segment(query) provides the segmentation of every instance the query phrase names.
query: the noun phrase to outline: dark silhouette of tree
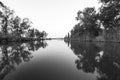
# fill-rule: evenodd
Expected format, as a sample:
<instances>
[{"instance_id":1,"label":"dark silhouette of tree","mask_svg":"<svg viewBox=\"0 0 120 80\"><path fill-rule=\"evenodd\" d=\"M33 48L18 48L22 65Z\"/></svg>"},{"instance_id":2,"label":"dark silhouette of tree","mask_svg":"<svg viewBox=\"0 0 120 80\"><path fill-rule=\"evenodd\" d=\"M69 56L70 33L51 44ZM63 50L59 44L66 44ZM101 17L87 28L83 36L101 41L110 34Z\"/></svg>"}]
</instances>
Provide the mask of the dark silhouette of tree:
<instances>
[{"instance_id":1,"label":"dark silhouette of tree","mask_svg":"<svg viewBox=\"0 0 120 80\"><path fill-rule=\"evenodd\" d=\"M40 37L44 39L46 38L48 34L44 31L42 31Z\"/></svg>"},{"instance_id":2,"label":"dark silhouette of tree","mask_svg":"<svg viewBox=\"0 0 120 80\"><path fill-rule=\"evenodd\" d=\"M41 38L41 32L40 31L36 29L35 31L35 35L37 38Z\"/></svg>"},{"instance_id":3,"label":"dark silhouette of tree","mask_svg":"<svg viewBox=\"0 0 120 80\"><path fill-rule=\"evenodd\" d=\"M10 23L12 19L14 12L15 11L11 10L1 2L1 7L0 14L1 24L0 22L1 25L3 36L7 36L8 32L8 26L10 26Z\"/></svg>"},{"instance_id":4,"label":"dark silhouette of tree","mask_svg":"<svg viewBox=\"0 0 120 80\"><path fill-rule=\"evenodd\" d=\"M12 29L12 34L15 34L15 37L22 37L23 35L26 36L24 35L27 30L31 27L31 23L33 22L30 22L28 18L24 18L22 21L18 16L16 17L15 18L13 21L12 27L13 31Z\"/></svg>"},{"instance_id":5,"label":"dark silhouette of tree","mask_svg":"<svg viewBox=\"0 0 120 80\"><path fill-rule=\"evenodd\" d=\"M1 38L7 39L5 38L12 38L16 39L16 37L18 41L18 39L31 38L35 38L35 35L38 39L39 38L38 36L45 38L47 37L45 36L47 36L45 31L41 32L41 34L39 30L36 31L39 32L40 34L37 33L37 35L34 34L36 34L34 28L30 28L33 26L31 24L33 23L27 18L22 19L18 16L15 15L13 10L10 9L1 2L0 3L0 24L1 30L0 32Z\"/></svg>"},{"instance_id":6,"label":"dark silhouette of tree","mask_svg":"<svg viewBox=\"0 0 120 80\"><path fill-rule=\"evenodd\" d=\"M77 23L71 31L71 37L77 37L83 35L86 30L83 26L82 24L81 26L79 22L78 25Z\"/></svg>"},{"instance_id":7,"label":"dark silhouette of tree","mask_svg":"<svg viewBox=\"0 0 120 80\"><path fill-rule=\"evenodd\" d=\"M95 37L98 36L101 31L101 28L100 28L98 15L95 10L95 8L88 8L90 7L86 8L82 11L78 11L76 19L77 21L78 19L79 23L75 25L73 29L71 31L71 37L80 37L82 35L87 33L90 34L91 37Z\"/></svg>"},{"instance_id":8,"label":"dark silhouette of tree","mask_svg":"<svg viewBox=\"0 0 120 80\"><path fill-rule=\"evenodd\" d=\"M1 7L4 7L4 5L0 0L0 3Z\"/></svg>"},{"instance_id":9,"label":"dark silhouette of tree","mask_svg":"<svg viewBox=\"0 0 120 80\"><path fill-rule=\"evenodd\" d=\"M80 22L76 25L74 27L71 31L71 36L77 38L83 36L81 35L85 36L87 36L83 34L88 34L86 35L90 37L88 38L94 38L94 40L97 36L101 35L100 36L102 35L105 39L105 40L112 39L114 41L120 40L119 39L119 33L120 27L119 29L120 23L120 0L99 0L99 2L103 4L101 6L98 11L97 13L95 10L95 8L91 8L91 7L84 8L84 10L82 11L78 11L76 19L77 20ZM105 32L105 36L104 34Z\"/></svg>"},{"instance_id":10,"label":"dark silhouette of tree","mask_svg":"<svg viewBox=\"0 0 120 80\"><path fill-rule=\"evenodd\" d=\"M99 14L99 18L102 24L105 28L105 29L109 30L107 29L111 29L118 28L120 25L119 20L120 22L120 15L119 17L120 9L120 1L118 0L101 0L99 1L103 4L102 5L100 8Z\"/></svg>"},{"instance_id":11,"label":"dark silhouette of tree","mask_svg":"<svg viewBox=\"0 0 120 80\"><path fill-rule=\"evenodd\" d=\"M83 25L81 26L85 29L84 30L88 31L91 35L98 36L98 30L97 21L97 17L96 12L94 8L86 8L82 11L78 11L76 19L77 19L78 21L79 19L81 24L79 25Z\"/></svg>"},{"instance_id":12,"label":"dark silhouette of tree","mask_svg":"<svg viewBox=\"0 0 120 80\"><path fill-rule=\"evenodd\" d=\"M33 29L29 29L27 33L27 37L31 38L35 37L35 32L34 27Z\"/></svg>"}]
</instances>

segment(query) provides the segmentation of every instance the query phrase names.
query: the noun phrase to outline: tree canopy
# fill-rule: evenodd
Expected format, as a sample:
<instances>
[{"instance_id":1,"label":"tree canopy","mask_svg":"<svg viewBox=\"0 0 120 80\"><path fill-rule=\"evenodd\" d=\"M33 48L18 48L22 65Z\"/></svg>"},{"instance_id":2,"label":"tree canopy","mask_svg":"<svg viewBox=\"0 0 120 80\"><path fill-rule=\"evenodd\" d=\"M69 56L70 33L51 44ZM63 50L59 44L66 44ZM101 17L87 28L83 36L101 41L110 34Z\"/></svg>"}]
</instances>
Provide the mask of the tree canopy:
<instances>
[{"instance_id":1,"label":"tree canopy","mask_svg":"<svg viewBox=\"0 0 120 80\"><path fill-rule=\"evenodd\" d=\"M35 29L32 28L32 22L27 18L22 19L18 16L16 16L14 10L12 10L5 5L1 2L0 3L0 26L1 30L0 31L0 35L3 37L12 37L10 38L15 37L21 38L19 37L34 38L42 38L38 36L41 36L45 38L47 33L44 31L44 33L41 33L39 30Z\"/></svg>"},{"instance_id":2,"label":"tree canopy","mask_svg":"<svg viewBox=\"0 0 120 80\"><path fill-rule=\"evenodd\" d=\"M85 34L86 32L90 34L90 36L96 37L96 36L100 35L100 34L102 31L103 30L119 29L120 23L120 0L99 0L100 3L102 3L101 8L100 6L99 10L96 11L94 7L88 7L83 9L83 11L78 11L77 14L76 20L80 22L79 23L75 25L73 29L72 29L70 33L71 33L71 37L74 36L80 37L81 34Z\"/></svg>"}]
</instances>

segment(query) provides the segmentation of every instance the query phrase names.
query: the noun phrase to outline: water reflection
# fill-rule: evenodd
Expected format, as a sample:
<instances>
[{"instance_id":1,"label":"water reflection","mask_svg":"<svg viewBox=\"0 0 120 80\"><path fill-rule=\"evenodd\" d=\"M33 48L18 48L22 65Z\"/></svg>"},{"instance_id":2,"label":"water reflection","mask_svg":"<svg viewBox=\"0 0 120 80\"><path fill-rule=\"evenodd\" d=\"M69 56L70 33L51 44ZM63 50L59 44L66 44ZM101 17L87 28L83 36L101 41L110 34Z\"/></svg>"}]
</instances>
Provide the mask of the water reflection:
<instances>
[{"instance_id":1,"label":"water reflection","mask_svg":"<svg viewBox=\"0 0 120 80\"><path fill-rule=\"evenodd\" d=\"M0 43L0 80L2 80L7 74L13 70L15 70L16 66L17 66L21 63L24 62L28 62L33 56L31 55L33 51L35 51L42 47L43 48L45 48L47 45L48 44L43 41L42 42L40 41L30 41L32 42L18 43L14 43L12 42L4 44Z\"/></svg>"},{"instance_id":2,"label":"water reflection","mask_svg":"<svg viewBox=\"0 0 120 80\"><path fill-rule=\"evenodd\" d=\"M74 53L74 54L79 58L75 60L75 63L78 70L82 70L87 73L98 74L96 77L97 77L97 80L120 80L120 44L118 43L106 43L100 42L102 43L94 42L78 42L73 41L69 42L66 42Z\"/></svg>"}]
</instances>

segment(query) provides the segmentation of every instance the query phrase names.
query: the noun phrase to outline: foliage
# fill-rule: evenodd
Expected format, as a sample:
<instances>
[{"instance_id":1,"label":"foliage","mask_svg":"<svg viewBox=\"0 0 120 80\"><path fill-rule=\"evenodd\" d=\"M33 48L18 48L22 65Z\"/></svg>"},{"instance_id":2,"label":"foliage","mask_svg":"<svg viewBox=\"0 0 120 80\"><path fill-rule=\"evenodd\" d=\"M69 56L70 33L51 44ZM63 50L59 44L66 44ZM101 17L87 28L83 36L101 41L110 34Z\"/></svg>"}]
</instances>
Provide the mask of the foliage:
<instances>
[{"instance_id":1,"label":"foliage","mask_svg":"<svg viewBox=\"0 0 120 80\"><path fill-rule=\"evenodd\" d=\"M6 34L7 36L8 30L8 26L10 26L10 23L12 19L14 11L12 10L11 10L1 2L0 3L0 20L1 30L3 31L1 31L5 37Z\"/></svg>"},{"instance_id":2,"label":"foliage","mask_svg":"<svg viewBox=\"0 0 120 80\"><path fill-rule=\"evenodd\" d=\"M98 11L95 10L95 8L91 8L91 7L84 8L84 10L82 11L78 11L77 14L76 20L80 21L79 22L79 23L75 25L73 29L72 29L70 33L71 33L71 37L80 37L82 35L87 34L85 33L89 34L90 37L96 37L102 34L102 32L106 31L106 33L109 29L109 31L113 30L112 31L114 30L115 31L120 29L119 27L120 25L120 0L99 0L100 4L101 2L102 4Z\"/></svg>"},{"instance_id":3,"label":"foliage","mask_svg":"<svg viewBox=\"0 0 120 80\"><path fill-rule=\"evenodd\" d=\"M29 29L27 33L27 37L31 37L29 38L33 37L32 38L35 36L34 31L34 27L33 29Z\"/></svg>"},{"instance_id":4,"label":"foliage","mask_svg":"<svg viewBox=\"0 0 120 80\"><path fill-rule=\"evenodd\" d=\"M120 23L120 1L118 0L100 0L101 2L102 3L103 3L100 9L99 14L99 18L101 22L105 28L106 29L111 29L118 28L120 25L119 21Z\"/></svg>"},{"instance_id":5,"label":"foliage","mask_svg":"<svg viewBox=\"0 0 120 80\"><path fill-rule=\"evenodd\" d=\"M33 38L37 37L35 38L40 38L40 35L42 37L46 37L46 32L42 31L44 32L42 33L38 30L36 30L30 27L32 27L32 22L27 18L22 19L18 16L15 15L13 10L11 10L1 2L0 3L0 26L1 28L0 35L2 35L2 37L16 37L21 38L22 37ZM36 31L38 32L35 32Z\"/></svg>"},{"instance_id":6,"label":"foliage","mask_svg":"<svg viewBox=\"0 0 120 80\"><path fill-rule=\"evenodd\" d=\"M79 36L86 33L86 32L90 34L92 36L98 36L100 31L100 27L98 21L98 16L94 8L88 8L90 7L86 8L82 11L78 11L76 19L77 21L78 19L79 23L75 25L75 26L71 31L71 36L73 36L77 34L79 35L77 36Z\"/></svg>"}]
</instances>

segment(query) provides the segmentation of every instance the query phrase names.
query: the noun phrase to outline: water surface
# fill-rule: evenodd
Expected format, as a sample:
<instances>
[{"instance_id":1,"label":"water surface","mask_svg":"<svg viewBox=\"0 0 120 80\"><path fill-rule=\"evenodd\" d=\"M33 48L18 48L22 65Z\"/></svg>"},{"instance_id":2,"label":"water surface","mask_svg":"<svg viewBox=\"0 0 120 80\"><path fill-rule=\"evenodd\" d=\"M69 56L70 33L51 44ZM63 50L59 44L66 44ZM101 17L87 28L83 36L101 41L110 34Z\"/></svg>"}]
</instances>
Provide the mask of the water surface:
<instances>
[{"instance_id":1,"label":"water surface","mask_svg":"<svg viewBox=\"0 0 120 80\"><path fill-rule=\"evenodd\" d=\"M87 42L77 42L73 41L69 42L65 42L62 40L50 40L52 41L40 42L34 42L24 43L16 45L15 44L9 45L1 44L1 52L0 71L0 76L1 80L120 80L120 52L120 44L114 43L107 43Z\"/></svg>"}]
</instances>

